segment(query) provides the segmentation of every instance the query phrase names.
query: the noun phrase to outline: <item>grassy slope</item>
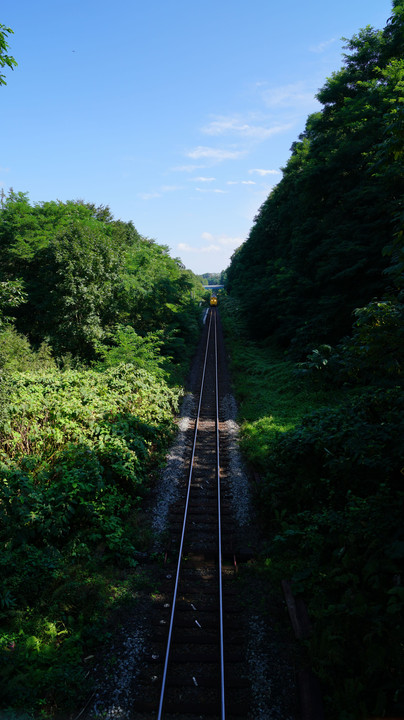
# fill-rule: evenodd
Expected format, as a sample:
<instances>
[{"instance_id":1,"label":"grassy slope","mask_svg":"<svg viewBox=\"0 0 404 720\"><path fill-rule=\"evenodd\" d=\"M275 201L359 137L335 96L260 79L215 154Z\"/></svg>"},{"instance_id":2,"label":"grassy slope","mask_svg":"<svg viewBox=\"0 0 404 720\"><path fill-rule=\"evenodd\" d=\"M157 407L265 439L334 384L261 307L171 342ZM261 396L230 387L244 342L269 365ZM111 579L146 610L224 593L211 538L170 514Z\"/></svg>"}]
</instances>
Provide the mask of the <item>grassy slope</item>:
<instances>
[{"instance_id":1,"label":"grassy slope","mask_svg":"<svg viewBox=\"0 0 404 720\"><path fill-rule=\"evenodd\" d=\"M242 432L242 447L249 462L261 475L257 500L266 539L262 564L266 566L269 585L286 576L293 579L295 593L304 595L315 630L307 645L312 664L322 683L327 716L331 720L356 720L371 716L400 715L404 710L403 675L403 629L404 591L401 585L401 571L404 552L402 537L402 511L404 499L400 470L402 463L403 398L399 388L353 387L339 391L326 386L319 390L307 380L295 374L294 365L274 346L258 347L247 341L233 301L229 297L221 303L221 313L227 336Z\"/></svg>"},{"instance_id":2,"label":"grassy slope","mask_svg":"<svg viewBox=\"0 0 404 720\"><path fill-rule=\"evenodd\" d=\"M315 388L310 382L298 377L295 371L295 364L286 358L283 352L274 343L260 347L246 339L246 334L242 322L238 316L235 302L230 298L222 298L221 303L221 315L226 334L226 341L231 357L231 368L236 395L239 407L239 420L242 426L242 449L251 464L259 471L265 469L265 463L269 450L279 433L293 429L306 413L326 405L335 406L342 396L333 389L327 390Z\"/></svg>"}]
</instances>

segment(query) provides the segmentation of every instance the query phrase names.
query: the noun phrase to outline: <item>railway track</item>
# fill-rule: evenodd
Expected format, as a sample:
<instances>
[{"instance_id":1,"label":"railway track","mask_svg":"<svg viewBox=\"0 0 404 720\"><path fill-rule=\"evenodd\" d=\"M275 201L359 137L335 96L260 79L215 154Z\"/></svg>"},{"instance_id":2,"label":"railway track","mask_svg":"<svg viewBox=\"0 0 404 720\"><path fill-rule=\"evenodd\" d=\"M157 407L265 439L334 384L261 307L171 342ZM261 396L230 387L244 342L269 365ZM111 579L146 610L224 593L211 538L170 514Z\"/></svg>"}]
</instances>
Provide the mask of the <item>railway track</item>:
<instances>
[{"instance_id":1,"label":"railway track","mask_svg":"<svg viewBox=\"0 0 404 720\"><path fill-rule=\"evenodd\" d=\"M169 538L163 577L152 635L149 661L138 681L138 692L134 702L134 718L146 718L186 720L247 718L250 704L250 691L246 668L241 613L234 584L237 569L234 551L233 524L228 487L222 477L222 457L227 456L220 432L221 397L219 357L224 353L219 344L216 309L211 309L206 322L204 361L200 373L199 395L188 472L181 500L171 507Z\"/></svg>"}]
</instances>

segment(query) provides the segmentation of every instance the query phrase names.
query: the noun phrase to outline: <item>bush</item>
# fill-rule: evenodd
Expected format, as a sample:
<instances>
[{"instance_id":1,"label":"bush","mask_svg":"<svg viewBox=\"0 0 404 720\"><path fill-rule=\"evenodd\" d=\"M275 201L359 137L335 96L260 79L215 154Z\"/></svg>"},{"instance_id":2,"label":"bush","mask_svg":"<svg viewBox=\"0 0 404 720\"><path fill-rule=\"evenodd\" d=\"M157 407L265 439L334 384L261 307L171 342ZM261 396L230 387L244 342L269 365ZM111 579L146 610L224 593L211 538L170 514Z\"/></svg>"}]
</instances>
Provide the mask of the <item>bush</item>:
<instances>
[{"instance_id":1,"label":"bush","mask_svg":"<svg viewBox=\"0 0 404 720\"><path fill-rule=\"evenodd\" d=\"M56 369L56 364L52 357L51 351L46 342L42 343L38 351L34 351L26 337L16 332L16 330L9 325L0 334L0 368L5 372L19 371L23 372L28 371Z\"/></svg>"},{"instance_id":2,"label":"bush","mask_svg":"<svg viewBox=\"0 0 404 720\"><path fill-rule=\"evenodd\" d=\"M306 361L298 365L300 373L308 374L312 377L320 376L322 381L331 381L339 384L346 383L358 385L368 384L390 386L402 383L402 371L404 352L404 305L396 300L374 301L354 311L356 319L353 325L351 336L344 338L334 349L329 345L323 345L313 350L307 357Z\"/></svg>"},{"instance_id":3,"label":"bush","mask_svg":"<svg viewBox=\"0 0 404 720\"><path fill-rule=\"evenodd\" d=\"M404 508L402 442L404 431L404 396L400 388L367 391L337 408L319 410L306 417L298 427L280 436L267 460L268 472L261 490L260 505L271 536L268 551L281 572L292 574L295 592L305 594L316 628L309 647L314 666L323 682L328 701L330 717L356 720L369 714L398 713L404 709L403 683L404 611L404 592L401 585L404 544L402 521Z\"/></svg>"},{"instance_id":4,"label":"bush","mask_svg":"<svg viewBox=\"0 0 404 720\"><path fill-rule=\"evenodd\" d=\"M162 380L132 365L121 365L102 372L78 370L9 373L7 383L8 400L0 418L0 675L7 680L0 691L2 705L27 709L41 704L65 706L88 688L81 661L84 649L101 638L103 624L114 601L109 594L111 583L119 570L127 572L136 566L136 554L142 547L138 511L173 431L173 414L178 408L179 390L170 389Z\"/></svg>"}]
</instances>

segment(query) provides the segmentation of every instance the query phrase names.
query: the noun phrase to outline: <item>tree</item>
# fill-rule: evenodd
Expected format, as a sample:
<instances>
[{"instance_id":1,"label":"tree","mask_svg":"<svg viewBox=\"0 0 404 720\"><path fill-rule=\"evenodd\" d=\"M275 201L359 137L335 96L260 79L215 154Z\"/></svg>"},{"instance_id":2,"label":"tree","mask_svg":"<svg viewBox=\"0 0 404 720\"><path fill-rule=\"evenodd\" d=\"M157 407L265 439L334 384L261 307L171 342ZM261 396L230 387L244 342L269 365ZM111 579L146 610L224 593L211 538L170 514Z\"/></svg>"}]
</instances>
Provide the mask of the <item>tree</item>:
<instances>
[{"instance_id":1,"label":"tree","mask_svg":"<svg viewBox=\"0 0 404 720\"><path fill-rule=\"evenodd\" d=\"M9 34L13 34L13 30L5 25L0 24L0 67L2 68L6 66L13 70L17 63L15 59L10 55L7 52L9 48L9 44L7 43L6 38ZM5 75L0 73L0 85L5 85L6 83Z\"/></svg>"},{"instance_id":2,"label":"tree","mask_svg":"<svg viewBox=\"0 0 404 720\"><path fill-rule=\"evenodd\" d=\"M27 303L14 309L17 331L25 335L38 347L44 341L49 342L56 355L71 354L85 360L95 360L102 344L114 347L114 335L120 332L123 338L126 332L118 329L129 327L141 338L157 332L161 333L163 353L181 362L192 352L199 329L199 301L204 290L192 273L184 268L179 260L171 258L167 248L139 235L132 223L115 220L107 206L97 207L82 201L30 203L26 194L11 191L0 209L0 278L6 282L23 280Z\"/></svg>"},{"instance_id":3,"label":"tree","mask_svg":"<svg viewBox=\"0 0 404 720\"><path fill-rule=\"evenodd\" d=\"M119 316L118 300L121 278L122 262L117 251L102 224L93 221L81 222L75 221L67 228L58 232L48 245L38 255L39 266L37 280L36 304L41 316L41 335L50 337L52 345L59 353L70 352L81 357L91 358L96 343L103 339L106 330Z\"/></svg>"},{"instance_id":4,"label":"tree","mask_svg":"<svg viewBox=\"0 0 404 720\"><path fill-rule=\"evenodd\" d=\"M4 281L0 281L0 332L9 322L9 318L5 317L6 312L11 308L17 307L24 302L26 298L23 287L23 284L21 280L8 280Z\"/></svg>"},{"instance_id":5,"label":"tree","mask_svg":"<svg viewBox=\"0 0 404 720\"><path fill-rule=\"evenodd\" d=\"M234 256L228 272L228 289L240 296L240 304L248 315L250 328L255 337L264 338L273 333L286 345L293 344L303 356L314 344L337 341L350 330L353 310L385 294L391 281L387 272L391 258L396 285L398 270L403 267L402 245L403 147L403 105L404 99L403 60L395 54L401 47L404 25L403 3L396 1L392 18L384 32L367 27L347 42L343 67L329 78L318 94L323 110L309 117L304 131L292 146L292 154L283 172L283 177L259 210L247 241ZM245 286L254 288L254 293L242 293Z\"/></svg>"}]
</instances>

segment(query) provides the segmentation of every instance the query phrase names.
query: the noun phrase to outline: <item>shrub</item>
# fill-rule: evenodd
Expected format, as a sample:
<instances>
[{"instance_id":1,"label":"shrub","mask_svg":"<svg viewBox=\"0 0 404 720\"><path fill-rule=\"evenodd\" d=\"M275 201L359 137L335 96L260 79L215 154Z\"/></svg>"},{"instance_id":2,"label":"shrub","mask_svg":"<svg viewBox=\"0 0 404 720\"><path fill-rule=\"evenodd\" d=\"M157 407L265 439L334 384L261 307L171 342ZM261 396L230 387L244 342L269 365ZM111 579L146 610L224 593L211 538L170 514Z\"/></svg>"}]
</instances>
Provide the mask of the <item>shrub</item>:
<instances>
[{"instance_id":1,"label":"shrub","mask_svg":"<svg viewBox=\"0 0 404 720\"><path fill-rule=\"evenodd\" d=\"M374 385L393 386L402 382L402 368L404 353L404 305L396 300L374 301L354 311L356 319L353 325L351 336L344 338L334 349L329 345L323 345L313 350L307 357L306 361L298 364L300 373L309 374L313 377L320 376L323 381L364 385L370 383Z\"/></svg>"},{"instance_id":2,"label":"shrub","mask_svg":"<svg viewBox=\"0 0 404 720\"><path fill-rule=\"evenodd\" d=\"M139 528L138 511L173 431L173 412L178 409L179 390L170 389L164 381L135 366L123 364L100 372L93 370L52 370L37 372L9 373L7 383L8 400L0 417L0 673L5 682L0 691L2 707L34 708L45 702L50 708L57 704L66 707L89 687L84 681L82 659L84 647L99 640L105 618L114 601L108 595L109 577L136 567L136 555L143 542Z\"/></svg>"},{"instance_id":3,"label":"shrub","mask_svg":"<svg viewBox=\"0 0 404 720\"><path fill-rule=\"evenodd\" d=\"M0 368L6 372L19 371L23 372L28 371L55 369L56 365L52 357L51 351L48 345L44 341L41 345L38 351L33 350L28 340L25 336L20 334L10 326L4 329L0 334Z\"/></svg>"},{"instance_id":4,"label":"shrub","mask_svg":"<svg viewBox=\"0 0 404 720\"><path fill-rule=\"evenodd\" d=\"M277 565L293 577L295 593L304 592L316 628L309 647L314 666L324 684L330 717L356 719L371 713L376 715L403 710L404 698L399 688L403 686L404 594L401 584L402 563L404 558L404 537L402 522L404 508L402 442L404 431L404 395L399 387L368 391L334 409L324 408L306 417L299 426L279 437L267 461L268 471L261 492L261 506L271 538L268 550Z\"/></svg>"}]
</instances>

